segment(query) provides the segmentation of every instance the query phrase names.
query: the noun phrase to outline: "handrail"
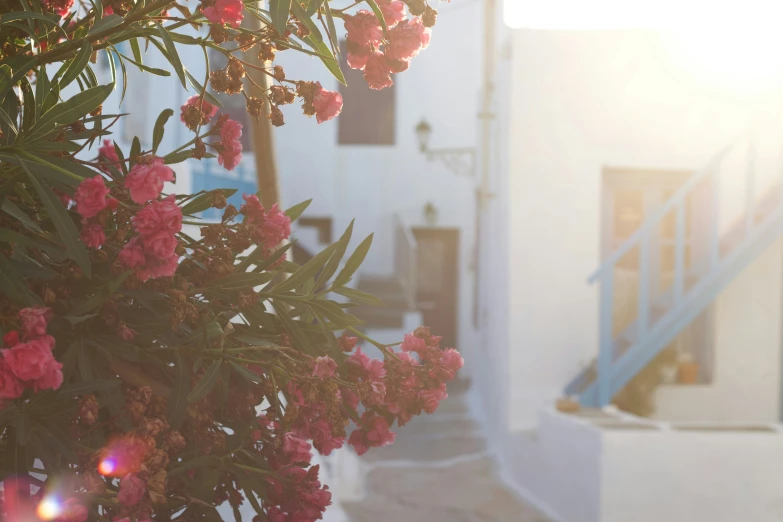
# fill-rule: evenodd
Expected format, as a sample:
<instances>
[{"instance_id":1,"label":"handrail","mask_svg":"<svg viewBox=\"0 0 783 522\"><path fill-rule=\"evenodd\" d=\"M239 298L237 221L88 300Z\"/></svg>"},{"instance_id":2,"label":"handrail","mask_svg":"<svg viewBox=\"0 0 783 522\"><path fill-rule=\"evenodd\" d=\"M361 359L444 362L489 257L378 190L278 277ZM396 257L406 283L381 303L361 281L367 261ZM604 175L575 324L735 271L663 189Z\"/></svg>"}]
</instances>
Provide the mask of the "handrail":
<instances>
[{"instance_id":1,"label":"handrail","mask_svg":"<svg viewBox=\"0 0 783 522\"><path fill-rule=\"evenodd\" d=\"M407 225L403 217L399 214L394 214L395 230L395 272L405 292L409 309L414 311L417 307L417 300L416 296L417 282L418 244L410 226Z\"/></svg>"},{"instance_id":2,"label":"handrail","mask_svg":"<svg viewBox=\"0 0 783 522\"><path fill-rule=\"evenodd\" d=\"M659 223L667 213L673 209L700 181L714 171L714 169L733 148L744 138L751 133L749 129L739 134L735 139L725 146L703 167L695 173L665 202L645 220L636 231L630 235L626 241L610 254L588 278L588 284L594 283L604 271L613 266L627 253L634 247L651 228Z\"/></svg>"}]
</instances>

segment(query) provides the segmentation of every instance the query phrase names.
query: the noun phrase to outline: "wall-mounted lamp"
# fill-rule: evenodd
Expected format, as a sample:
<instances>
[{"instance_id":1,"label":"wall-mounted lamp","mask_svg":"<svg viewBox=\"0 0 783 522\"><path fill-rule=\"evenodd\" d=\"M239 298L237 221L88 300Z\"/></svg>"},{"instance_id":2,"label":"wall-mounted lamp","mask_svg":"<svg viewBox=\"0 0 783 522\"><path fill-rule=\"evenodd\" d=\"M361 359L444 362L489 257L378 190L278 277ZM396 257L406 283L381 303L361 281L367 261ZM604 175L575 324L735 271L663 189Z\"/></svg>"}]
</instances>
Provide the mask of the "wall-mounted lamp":
<instances>
[{"instance_id":1,"label":"wall-mounted lamp","mask_svg":"<svg viewBox=\"0 0 783 522\"><path fill-rule=\"evenodd\" d=\"M419 145L419 150L426 156L428 161L432 161L437 158L444 163L449 170L459 175L465 175L473 177L476 169L476 149L473 147L451 148L445 148L433 149L429 147L429 142L432 132L432 127L424 118L415 126L415 131Z\"/></svg>"}]
</instances>

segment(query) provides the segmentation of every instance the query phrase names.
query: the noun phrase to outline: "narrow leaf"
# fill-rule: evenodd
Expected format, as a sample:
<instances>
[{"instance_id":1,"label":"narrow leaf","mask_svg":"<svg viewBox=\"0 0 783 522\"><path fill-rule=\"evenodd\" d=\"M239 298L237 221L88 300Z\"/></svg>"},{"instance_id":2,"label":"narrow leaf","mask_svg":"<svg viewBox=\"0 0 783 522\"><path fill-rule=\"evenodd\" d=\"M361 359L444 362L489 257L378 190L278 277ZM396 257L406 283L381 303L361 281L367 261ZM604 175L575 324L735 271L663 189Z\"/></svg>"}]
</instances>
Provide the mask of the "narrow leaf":
<instances>
[{"instance_id":1,"label":"narrow leaf","mask_svg":"<svg viewBox=\"0 0 783 522\"><path fill-rule=\"evenodd\" d=\"M68 85L78 77L87 66L92 52L92 47L87 41L76 55L70 62L67 68L59 81L59 85L61 89Z\"/></svg>"},{"instance_id":2,"label":"narrow leaf","mask_svg":"<svg viewBox=\"0 0 783 522\"><path fill-rule=\"evenodd\" d=\"M346 262L345 265L335 279L334 286L342 286L348 283L365 258L371 246L373 238L373 233L366 237L355 250Z\"/></svg>"},{"instance_id":3,"label":"narrow leaf","mask_svg":"<svg viewBox=\"0 0 783 522\"><path fill-rule=\"evenodd\" d=\"M158 22L157 28L168 54L168 59L175 70L181 82L186 91L188 88L185 74L185 70L180 59L175 45L166 29Z\"/></svg>"},{"instance_id":4,"label":"narrow leaf","mask_svg":"<svg viewBox=\"0 0 783 522\"><path fill-rule=\"evenodd\" d=\"M292 221L296 221L308 207L311 203L313 199L310 199L305 201L291 207L285 211L285 215L289 217Z\"/></svg>"},{"instance_id":5,"label":"narrow leaf","mask_svg":"<svg viewBox=\"0 0 783 522\"><path fill-rule=\"evenodd\" d=\"M162 140L164 135L164 129L165 125L168 120L175 112L171 109L166 109L161 112L156 121L153 131L153 135L152 148L153 152L156 152L158 147Z\"/></svg>"},{"instance_id":6,"label":"narrow leaf","mask_svg":"<svg viewBox=\"0 0 783 522\"><path fill-rule=\"evenodd\" d=\"M192 390L188 397L188 401L192 403L198 401L211 391L214 387L217 381L220 371L221 361L217 360L212 363L207 369L201 379Z\"/></svg>"},{"instance_id":7,"label":"narrow leaf","mask_svg":"<svg viewBox=\"0 0 783 522\"><path fill-rule=\"evenodd\" d=\"M30 169L26 161L20 161L32 183L35 187L51 219L68 251L70 256L79 266L87 278L91 278L91 265L87 251L73 220L59 199L49 187L44 187Z\"/></svg>"},{"instance_id":8,"label":"narrow leaf","mask_svg":"<svg viewBox=\"0 0 783 522\"><path fill-rule=\"evenodd\" d=\"M190 392L190 373L186 364L178 353L176 357L174 369L175 376L172 388L172 392L167 404L169 421L173 430L177 430L184 420L188 404L188 396Z\"/></svg>"},{"instance_id":9,"label":"narrow leaf","mask_svg":"<svg viewBox=\"0 0 783 522\"><path fill-rule=\"evenodd\" d=\"M289 15L291 8L292 0L270 0L269 7L270 5L270 13L274 27L281 37L286 32Z\"/></svg>"}]
</instances>

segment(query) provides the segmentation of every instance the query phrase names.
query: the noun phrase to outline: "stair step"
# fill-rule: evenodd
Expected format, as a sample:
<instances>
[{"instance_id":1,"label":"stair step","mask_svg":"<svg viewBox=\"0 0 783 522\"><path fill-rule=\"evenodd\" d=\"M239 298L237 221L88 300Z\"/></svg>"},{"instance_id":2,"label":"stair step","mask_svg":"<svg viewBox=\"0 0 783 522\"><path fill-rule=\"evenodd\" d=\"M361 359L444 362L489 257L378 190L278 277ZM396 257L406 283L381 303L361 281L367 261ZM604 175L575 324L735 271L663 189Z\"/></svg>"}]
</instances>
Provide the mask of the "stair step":
<instances>
[{"instance_id":1,"label":"stair step","mask_svg":"<svg viewBox=\"0 0 783 522\"><path fill-rule=\"evenodd\" d=\"M391 309L383 307L362 307L354 310L353 314L358 318L365 321L364 328L402 328L404 325L404 319L405 311L398 309Z\"/></svg>"}]
</instances>

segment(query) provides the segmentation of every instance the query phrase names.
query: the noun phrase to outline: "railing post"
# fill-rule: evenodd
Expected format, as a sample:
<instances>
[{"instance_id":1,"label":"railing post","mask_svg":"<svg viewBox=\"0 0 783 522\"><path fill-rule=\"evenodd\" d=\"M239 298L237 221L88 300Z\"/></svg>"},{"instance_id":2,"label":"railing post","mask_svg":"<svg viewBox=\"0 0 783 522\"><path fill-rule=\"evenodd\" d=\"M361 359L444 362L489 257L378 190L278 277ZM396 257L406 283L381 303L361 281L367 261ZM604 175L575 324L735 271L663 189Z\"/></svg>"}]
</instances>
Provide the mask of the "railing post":
<instances>
[{"instance_id":1,"label":"railing post","mask_svg":"<svg viewBox=\"0 0 783 522\"><path fill-rule=\"evenodd\" d=\"M720 172L716 166L716 171L709 176L712 195L711 199L710 240L709 248L712 270L717 269L720 262L720 228L719 224L720 208Z\"/></svg>"},{"instance_id":2,"label":"railing post","mask_svg":"<svg viewBox=\"0 0 783 522\"><path fill-rule=\"evenodd\" d=\"M755 210L756 204L755 187L755 165L756 157L755 136L751 136L746 155L746 183L745 206L745 231L747 235L755 225Z\"/></svg>"},{"instance_id":3,"label":"railing post","mask_svg":"<svg viewBox=\"0 0 783 522\"><path fill-rule=\"evenodd\" d=\"M639 248L639 271L638 292L637 341L642 339L648 328L649 322L649 302L650 274L650 232L645 232L642 236Z\"/></svg>"},{"instance_id":4,"label":"railing post","mask_svg":"<svg viewBox=\"0 0 783 522\"><path fill-rule=\"evenodd\" d=\"M609 405L612 399L611 378L613 359L613 319L614 297L613 287L614 279L614 265L604 268L605 272L601 274L600 283L599 338L600 345L599 349L597 382L598 398L598 406L603 407Z\"/></svg>"},{"instance_id":5,"label":"railing post","mask_svg":"<svg viewBox=\"0 0 783 522\"><path fill-rule=\"evenodd\" d=\"M685 202L681 201L677 204L676 215L675 248L674 294L674 302L675 306L681 303L684 291L684 274L685 240Z\"/></svg>"}]
</instances>

